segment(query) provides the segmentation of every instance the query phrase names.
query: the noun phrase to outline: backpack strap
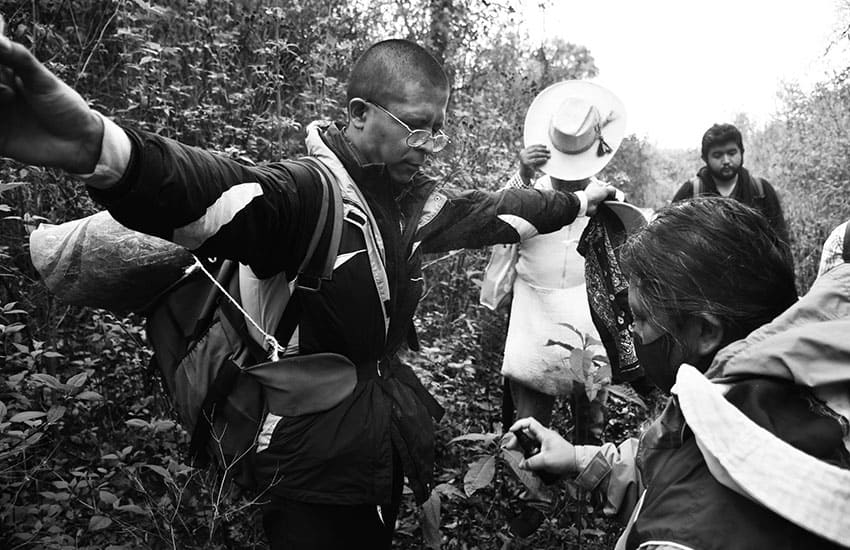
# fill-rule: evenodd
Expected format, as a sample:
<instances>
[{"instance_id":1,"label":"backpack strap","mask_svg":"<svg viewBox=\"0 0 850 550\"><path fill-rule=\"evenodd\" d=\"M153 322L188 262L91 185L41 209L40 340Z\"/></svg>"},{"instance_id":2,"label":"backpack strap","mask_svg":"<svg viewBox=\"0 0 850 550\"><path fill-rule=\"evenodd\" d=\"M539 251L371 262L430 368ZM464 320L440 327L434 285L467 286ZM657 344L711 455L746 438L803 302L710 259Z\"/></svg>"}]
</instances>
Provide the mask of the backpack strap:
<instances>
[{"instance_id":1,"label":"backpack strap","mask_svg":"<svg viewBox=\"0 0 850 550\"><path fill-rule=\"evenodd\" d=\"M322 280L330 280L340 241L342 225L342 197L334 178L318 160L310 157L301 157L298 162L290 162L286 164L296 182L318 179L322 185L322 200L319 217L308 245L307 251L296 275L295 288L311 291L318 291ZM325 256L314 256L325 231L330 224L330 232L325 240Z\"/></svg>"},{"instance_id":2,"label":"backpack strap","mask_svg":"<svg viewBox=\"0 0 850 550\"><path fill-rule=\"evenodd\" d=\"M308 254L297 275L295 288L307 291L318 291L321 285L321 281L331 279L341 237L343 220L343 204L341 192L335 178L322 162L312 157L303 157L299 159L312 169L323 184L323 209L328 211L326 216L328 228L321 217L308 249ZM326 253L322 255L313 254L323 234L324 238L323 246Z\"/></svg>"},{"instance_id":3,"label":"backpack strap","mask_svg":"<svg viewBox=\"0 0 850 550\"><path fill-rule=\"evenodd\" d=\"M295 292L299 288L305 291L318 291L322 281L331 279L342 231L341 206L342 199L336 188L335 180L324 176L317 166L309 160L289 160L285 164L296 186L313 186L319 184L319 200L315 205L317 215L313 231L307 240L306 249L295 272L281 273L268 278L258 278L248 266L240 265L239 288L242 305L246 312L247 330L254 341L262 343L267 348L274 348L278 355L287 353L287 343L291 340L300 312L296 312L294 322L281 323L284 316L291 318L297 308L293 301L297 302L300 292Z\"/></svg>"},{"instance_id":4,"label":"backpack strap","mask_svg":"<svg viewBox=\"0 0 850 550\"><path fill-rule=\"evenodd\" d=\"M311 276L315 271L310 271L310 267L319 263L313 258L330 218L332 227L332 237L327 250L327 258L321 259L322 271L317 272L325 279L329 279L332 272L333 264L338 248L341 225L341 217L335 213L341 210L339 194L330 178L324 178L311 167L301 162L290 162L286 165L296 183L312 181L318 178L321 183L322 194L319 214L304 257L298 269L296 282L304 272L309 273L308 278L320 281L317 275ZM238 264L231 260L225 260L221 266L203 306L193 333L197 338L209 324L216 306L220 305L223 312L234 327L243 327L247 333L248 341L255 342L246 324L238 320L239 313L232 297L228 295L228 302L218 302L223 288L228 288L237 270ZM245 313L245 321L255 325L255 335L259 339L265 328L274 331L275 327L262 327L257 324L249 313ZM289 300L287 297L270 305L274 308L285 309ZM330 270L323 269L329 264ZM269 335L263 334L267 341ZM318 291L318 283L314 289Z\"/></svg>"},{"instance_id":5,"label":"backpack strap","mask_svg":"<svg viewBox=\"0 0 850 550\"><path fill-rule=\"evenodd\" d=\"M306 292L317 292L321 287L322 281L331 279L341 239L344 214L343 200L338 182L322 162L312 157L303 157L299 159L303 164L298 164L299 168L312 171L313 177L319 177L328 196L328 207L329 213L321 239L321 247L317 238L316 246L327 251L324 255L314 254L306 258L291 286L292 293L275 331L275 337L285 346L290 343L300 321L303 306L299 291Z\"/></svg>"},{"instance_id":6,"label":"backpack strap","mask_svg":"<svg viewBox=\"0 0 850 550\"><path fill-rule=\"evenodd\" d=\"M697 198L703 191L703 183L701 178L697 175L691 180L692 186L692 197Z\"/></svg>"},{"instance_id":7,"label":"backpack strap","mask_svg":"<svg viewBox=\"0 0 850 550\"><path fill-rule=\"evenodd\" d=\"M764 183L763 179L755 176L751 176L750 179L753 191L754 197L761 200L765 198ZM692 184L692 197L698 197L703 191L704 186L701 177L697 176L690 180Z\"/></svg>"},{"instance_id":8,"label":"backpack strap","mask_svg":"<svg viewBox=\"0 0 850 550\"><path fill-rule=\"evenodd\" d=\"M292 289L292 294L275 332L278 341L287 344L291 341L300 320L303 305L297 290L304 292L317 292L321 287L321 281L331 279L340 244L344 215L344 208L342 195L337 179L320 160L313 157L302 157L300 160L319 177L331 196L328 207L333 212L329 217L322 241L322 245L328 253L324 255L316 254L300 268Z\"/></svg>"},{"instance_id":9,"label":"backpack strap","mask_svg":"<svg viewBox=\"0 0 850 550\"><path fill-rule=\"evenodd\" d=\"M322 279L330 280L341 237L342 221L342 198L334 178L320 168L321 162L305 158L304 163L294 162L286 164L296 183L318 178L322 185L322 195L319 215L305 254L294 280L295 287L310 291L318 291ZM216 408L224 404L242 372L242 367L232 358L219 371L209 387L201 408L201 413L190 440L190 455L198 466L208 462L206 447L212 433ZM263 360L264 351L249 332L246 321L253 321L228 293L226 301L218 301L222 288L227 288L237 270L237 263L226 259L221 267L204 305L195 333L201 328L207 326L218 303L222 314L245 342L250 356L257 360ZM278 339L271 344L279 348L281 343L285 346L292 337L301 314L300 300L291 296L278 306L284 309L275 334ZM322 240L326 251L324 255L316 254ZM298 284L302 277L315 286Z\"/></svg>"},{"instance_id":10,"label":"backpack strap","mask_svg":"<svg viewBox=\"0 0 850 550\"><path fill-rule=\"evenodd\" d=\"M761 177L751 176L750 178L752 185L754 196L755 198L760 200L765 198L764 181Z\"/></svg>"}]
</instances>

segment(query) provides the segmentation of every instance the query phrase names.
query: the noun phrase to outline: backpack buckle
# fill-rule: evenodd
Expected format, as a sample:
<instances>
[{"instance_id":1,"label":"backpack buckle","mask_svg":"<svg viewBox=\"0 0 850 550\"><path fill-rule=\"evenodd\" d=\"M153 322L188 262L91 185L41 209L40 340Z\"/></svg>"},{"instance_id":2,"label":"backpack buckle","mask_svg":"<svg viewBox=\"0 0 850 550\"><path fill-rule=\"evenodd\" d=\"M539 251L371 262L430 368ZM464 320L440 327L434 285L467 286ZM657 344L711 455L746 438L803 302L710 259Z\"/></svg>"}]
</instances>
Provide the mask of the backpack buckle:
<instances>
[{"instance_id":1,"label":"backpack buckle","mask_svg":"<svg viewBox=\"0 0 850 550\"><path fill-rule=\"evenodd\" d=\"M303 273L298 275L295 284L295 289L311 292L317 292L320 290L322 281L320 276L308 275Z\"/></svg>"},{"instance_id":2,"label":"backpack buckle","mask_svg":"<svg viewBox=\"0 0 850 550\"><path fill-rule=\"evenodd\" d=\"M344 214L344 219L356 225L361 228L365 227L368 223L368 218L359 212L353 209L352 209Z\"/></svg>"}]
</instances>

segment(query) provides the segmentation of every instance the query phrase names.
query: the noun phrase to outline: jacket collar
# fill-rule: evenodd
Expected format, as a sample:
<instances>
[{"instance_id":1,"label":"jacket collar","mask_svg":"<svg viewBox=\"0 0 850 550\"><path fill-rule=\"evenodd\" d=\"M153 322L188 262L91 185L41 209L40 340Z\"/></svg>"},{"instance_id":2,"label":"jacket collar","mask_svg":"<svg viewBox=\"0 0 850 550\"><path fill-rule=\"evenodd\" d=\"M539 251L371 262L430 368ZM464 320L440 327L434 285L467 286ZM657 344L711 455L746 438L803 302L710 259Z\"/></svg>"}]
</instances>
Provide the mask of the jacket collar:
<instances>
[{"instance_id":1,"label":"jacket collar","mask_svg":"<svg viewBox=\"0 0 850 550\"><path fill-rule=\"evenodd\" d=\"M746 338L733 343L720 350L706 373L708 378L718 382L727 382L754 375L768 376L790 380L811 387L832 383L850 381L850 374L844 366L850 355L850 345L846 337L846 327L850 327L850 264L845 263L838 266L818 278L807 293L788 309L771 322L750 333Z\"/></svg>"},{"instance_id":2,"label":"jacket collar","mask_svg":"<svg viewBox=\"0 0 850 550\"><path fill-rule=\"evenodd\" d=\"M338 123L329 123L325 125L319 124L320 135L325 144L330 148L343 164L346 170L359 187L381 184L391 185L385 164L367 163L362 154L348 139L344 133L344 126Z\"/></svg>"},{"instance_id":3,"label":"jacket collar","mask_svg":"<svg viewBox=\"0 0 850 550\"><path fill-rule=\"evenodd\" d=\"M407 211L404 206L414 203L424 202L437 185L436 180L418 172L410 183L402 187L394 185L389 176L385 163L367 163L362 154L350 140L344 134L345 127L339 123L317 123L319 134L323 141L341 161L346 170L360 189L370 195L381 195L387 193Z\"/></svg>"}]
</instances>

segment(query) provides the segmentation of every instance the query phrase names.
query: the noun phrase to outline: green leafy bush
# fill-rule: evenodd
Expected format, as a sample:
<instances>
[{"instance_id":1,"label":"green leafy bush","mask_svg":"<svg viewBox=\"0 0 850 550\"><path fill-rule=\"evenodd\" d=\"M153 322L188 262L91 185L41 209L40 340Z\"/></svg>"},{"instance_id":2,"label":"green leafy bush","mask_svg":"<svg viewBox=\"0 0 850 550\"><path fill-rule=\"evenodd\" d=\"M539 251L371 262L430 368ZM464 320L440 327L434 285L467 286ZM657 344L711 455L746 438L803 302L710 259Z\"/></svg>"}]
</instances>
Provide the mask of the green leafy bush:
<instances>
[{"instance_id":1,"label":"green leafy bush","mask_svg":"<svg viewBox=\"0 0 850 550\"><path fill-rule=\"evenodd\" d=\"M396 35L424 42L444 62L453 80L447 127L453 142L427 169L453 188L498 189L516 168L524 112L537 92L559 79L589 77L597 72L591 53L581 46L556 41L540 44L523 34L518 2L435 1L424 3L383 0L373 3L309 0L281 1L100 0L10 0L1 4L11 37L27 45L97 108L124 123L232 155L267 161L301 153L302 126L317 118L344 120L344 86L351 61L373 40ZM60 223L96 211L83 188L59 172L0 161L0 486L0 546L7 548L264 548L256 503L263 495L245 495L217 473L190 469L183 461L187 441L155 376L146 368L149 356L140 319L67 306L47 293L29 261L28 234L41 221ZM506 325L505 315L478 307L478 290L488 251L460 251L428 259L427 290L416 319L424 350L407 358L448 411L438 431L436 491L421 512L406 496L398 528L399 547L490 548L504 545L518 483L495 441L501 430L499 369ZM822 238L847 214L847 86L836 80L810 96L789 92L784 116L753 135L750 161L780 188L795 240L794 247L802 282L810 282ZM672 194L690 157L657 150L630 135L603 176L625 189L635 203L658 208ZM616 527L565 494L550 521L529 546L610 548ZM635 432L647 413L613 387L609 435L616 439ZM569 426L570 412L562 406L554 417L556 426ZM483 433L472 445L450 441Z\"/></svg>"}]
</instances>

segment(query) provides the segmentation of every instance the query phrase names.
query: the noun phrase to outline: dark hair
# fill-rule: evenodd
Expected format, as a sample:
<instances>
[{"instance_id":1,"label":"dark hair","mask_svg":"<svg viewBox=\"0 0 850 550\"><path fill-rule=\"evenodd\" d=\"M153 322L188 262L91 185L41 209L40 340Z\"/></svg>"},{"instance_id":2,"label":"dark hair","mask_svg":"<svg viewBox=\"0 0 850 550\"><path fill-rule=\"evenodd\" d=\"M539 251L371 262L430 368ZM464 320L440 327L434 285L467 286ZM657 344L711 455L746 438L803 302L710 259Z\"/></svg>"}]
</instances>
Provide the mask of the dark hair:
<instances>
[{"instance_id":1,"label":"dark hair","mask_svg":"<svg viewBox=\"0 0 850 550\"><path fill-rule=\"evenodd\" d=\"M413 42L399 39L390 39L373 44L357 60L350 74L347 92L347 101L358 97L385 105L399 99L404 83L412 81L423 81L436 88L448 90L448 77L439 62L422 47Z\"/></svg>"},{"instance_id":2,"label":"dark hair","mask_svg":"<svg viewBox=\"0 0 850 550\"><path fill-rule=\"evenodd\" d=\"M733 125L729 124L714 124L703 135L701 147L701 156L703 161L707 162L708 150L715 146L722 145L731 142L735 142L742 154L744 150L741 132Z\"/></svg>"},{"instance_id":3,"label":"dark hair","mask_svg":"<svg viewBox=\"0 0 850 550\"><path fill-rule=\"evenodd\" d=\"M716 316L723 326L725 344L744 337L753 330L773 319L796 301L797 297L793 269L786 260L781 241L764 217L757 211L733 199L716 197L701 198L676 203L663 209L649 225L629 239L621 250L621 263L626 274L638 283L643 308L657 320L660 313L677 326L693 314L706 313ZM672 333L674 328L659 325L662 329Z\"/></svg>"}]
</instances>

